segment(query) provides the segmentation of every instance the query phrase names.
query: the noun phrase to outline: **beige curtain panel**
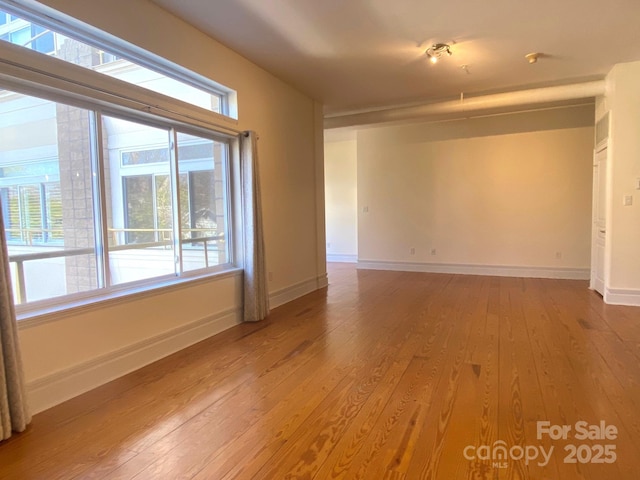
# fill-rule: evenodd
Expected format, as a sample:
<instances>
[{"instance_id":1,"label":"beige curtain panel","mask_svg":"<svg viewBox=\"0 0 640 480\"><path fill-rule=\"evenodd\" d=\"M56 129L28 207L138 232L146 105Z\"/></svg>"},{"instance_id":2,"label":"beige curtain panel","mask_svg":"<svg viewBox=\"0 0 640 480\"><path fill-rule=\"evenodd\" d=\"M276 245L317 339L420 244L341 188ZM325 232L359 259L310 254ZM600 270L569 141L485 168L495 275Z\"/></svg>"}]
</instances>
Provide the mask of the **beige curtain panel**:
<instances>
[{"instance_id":1,"label":"beige curtain panel","mask_svg":"<svg viewBox=\"0 0 640 480\"><path fill-rule=\"evenodd\" d=\"M24 384L22 363L18 341L17 324L13 299L5 231L2 216L2 211L0 207L0 239L1 245L0 266L2 270L0 277L0 440L6 440L15 432L23 432L31 420L31 416L27 405L26 392Z\"/></svg>"},{"instance_id":2,"label":"beige curtain panel","mask_svg":"<svg viewBox=\"0 0 640 480\"><path fill-rule=\"evenodd\" d=\"M259 176L257 146L257 137L255 132L245 132L240 135L241 162L240 166L241 174L243 232L244 292L244 302L243 315L244 321L258 321L263 319L269 314L269 303L266 278L267 278L263 232L260 181Z\"/></svg>"}]
</instances>

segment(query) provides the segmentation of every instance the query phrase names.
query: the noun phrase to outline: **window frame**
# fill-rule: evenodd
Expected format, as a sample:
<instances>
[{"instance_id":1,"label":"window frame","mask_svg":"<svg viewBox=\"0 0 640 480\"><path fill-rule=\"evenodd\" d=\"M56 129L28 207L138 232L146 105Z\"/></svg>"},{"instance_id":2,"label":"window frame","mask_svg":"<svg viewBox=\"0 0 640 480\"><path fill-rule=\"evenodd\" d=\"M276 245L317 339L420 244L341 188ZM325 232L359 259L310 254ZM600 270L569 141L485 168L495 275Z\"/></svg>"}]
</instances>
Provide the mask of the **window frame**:
<instances>
[{"instance_id":1,"label":"window frame","mask_svg":"<svg viewBox=\"0 0 640 480\"><path fill-rule=\"evenodd\" d=\"M181 263L178 275L170 275L113 285L99 283L93 290L15 305L19 320L32 319L76 308L86 308L112 299L146 292L239 271L238 262L235 230L238 216L234 205L238 202L236 169L239 131L232 127L237 121L214 112L205 110L166 96L43 54L1 41L0 46L0 87L18 93L89 110L92 124L92 172L103 171L102 143L102 129L95 126L101 125L103 114L171 131L172 144L170 150L171 179L173 196L180 197L174 176L178 175L178 132L226 144L223 166L224 204L226 220L225 242L228 256L224 264L192 270L183 270ZM99 279L109 279L107 256L108 234L105 222L106 212L104 174L94 176L94 227L101 240L95 244ZM175 206L174 217L179 216L179 197L172 202ZM179 234L174 242L182 243ZM34 20L41 24L46 23L39 18ZM5 5L0 1L0 9ZM179 231L179 223L174 228Z\"/></svg>"},{"instance_id":2,"label":"window frame","mask_svg":"<svg viewBox=\"0 0 640 480\"><path fill-rule=\"evenodd\" d=\"M101 124L103 115L136 122L150 127L168 129L172 139L169 176L172 183L172 196L180 196L173 182L173 171L178 172L178 149L177 134L182 133L217 142L221 142L227 145L225 157L222 162L224 181L224 205L226 220L225 237L227 261L219 265L184 271L182 264L182 244L190 241L181 239L179 235L174 235L174 253L180 259L179 272L117 284L112 283L108 258L108 234L106 222L107 210L105 175L96 172L104 172L104 156L92 153L91 157L94 182L94 227L101 240L95 242L96 247L94 254L101 259L97 261L98 271L98 285L95 289L16 305L16 312L19 320L35 317L47 313L62 311L118 297L133 295L152 290L203 278L215 276L238 270L237 259L235 254L234 213L233 203L235 183L232 172L234 162L232 156L238 137L219 132L183 125L177 126L171 122L158 118L151 120L137 112L125 112L120 109L113 109L101 107L92 107L89 100L83 105L76 106L89 110L94 131L91 146L93 152L103 152L102 129L94 127ZM64 98L43 94L37 97L50 101L64 103ZM174 212L174 222L179 213L180 206L178 197ZM179 224L174 224L173 230L179 232ZM4 83L0 79L0 88Z\"/></svg>"},{"instance_id":3,"label":"window frame","mask_svg":"<svg viewBox=\"0 0 640 480\"><path fill-rule=\"evenodd\" d=\"M189 104L193 107L212 113L231 120L238 120L238 113L235 91L205 76L109 33L92 26L48 6L28 0L0 0L0 11L4 10L8 14L19 18L6 23L7 28L15 22L33 22L69 38L75 39L107 53L132 62L138 65L205 92L219 96L221 101L219 113ZM75 65L69 63L61 60L68 65Z\"/></svg>"}]
</instances>

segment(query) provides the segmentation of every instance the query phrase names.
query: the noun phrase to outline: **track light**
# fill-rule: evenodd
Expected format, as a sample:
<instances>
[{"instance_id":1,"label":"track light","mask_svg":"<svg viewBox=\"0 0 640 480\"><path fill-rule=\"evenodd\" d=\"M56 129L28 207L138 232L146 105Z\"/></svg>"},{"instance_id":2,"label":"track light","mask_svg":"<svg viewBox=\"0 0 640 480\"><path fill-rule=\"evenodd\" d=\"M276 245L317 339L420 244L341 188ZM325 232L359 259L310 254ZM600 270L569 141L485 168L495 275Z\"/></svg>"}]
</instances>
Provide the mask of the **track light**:
<instances>
[{"instance_id":1,"label":"track light","mask_svg":"<svg viewBox=\"0 0 640 480\"><path fill-rule=\"evenodd\" d=\"M450 49L450 45L442 43L436 43L427 49L425 53L429 58L431 62L435 64L442 55L446 54L450 56L452 53Z\"/></svg>"}]
</instances>

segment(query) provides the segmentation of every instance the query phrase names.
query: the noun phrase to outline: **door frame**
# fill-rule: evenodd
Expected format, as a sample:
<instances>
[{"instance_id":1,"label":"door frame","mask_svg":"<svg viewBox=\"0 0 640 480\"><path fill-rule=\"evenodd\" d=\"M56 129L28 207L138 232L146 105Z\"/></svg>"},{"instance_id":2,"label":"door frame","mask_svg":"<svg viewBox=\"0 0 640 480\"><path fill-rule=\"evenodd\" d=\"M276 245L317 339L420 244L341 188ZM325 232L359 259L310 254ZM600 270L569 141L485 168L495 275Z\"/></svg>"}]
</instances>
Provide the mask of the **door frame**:
<instances>
[{"instance_id":1,"label":"door frame","mask_svg":"<svg viewBox=\"0 0 640 480\"><path fill-rule=\"evenodd\" d=\"M608 285L608 256L607 252L608 242L608 220L609 216L608 199L609 187L608 183L609 177L608 171L609 167L609 146L606 138L595 147L593 154L592 207L592 212L591 223L592 227L591 242L591 266L590 283L589 288L598 292L604 297L607 283ZM599 245L601 245L603 258L603 262L601 276L602 281L600 282L598 276L598 251ZM598 216L600 209L599 201L601 197L604 202L603 209L604 214L603 222L599 222ZM604 154L605 156L605 168L604 173L601 169L597 159ZM604 186L604 194L601 196L600 187ZM604 175L604 182L600 181L600 175Z\"/></svg>"}]
</instances>

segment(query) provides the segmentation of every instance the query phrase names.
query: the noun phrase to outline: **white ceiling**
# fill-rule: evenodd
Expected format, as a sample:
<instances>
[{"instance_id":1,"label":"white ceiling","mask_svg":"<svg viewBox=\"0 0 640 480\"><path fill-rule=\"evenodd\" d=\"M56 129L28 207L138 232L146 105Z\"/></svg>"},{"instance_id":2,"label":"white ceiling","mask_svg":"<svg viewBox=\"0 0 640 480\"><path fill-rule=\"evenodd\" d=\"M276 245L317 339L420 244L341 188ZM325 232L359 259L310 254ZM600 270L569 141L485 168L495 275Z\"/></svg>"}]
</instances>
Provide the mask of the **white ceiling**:
<instances>
[{"instance_id":1,"label":"white ceiling","mask_svg":"<svg viewBox=\"0 0 640 480\"><path fill-rule=\"evenodd\" d=\"M335 112L374 106L393 105L417 101L431 101L471 94L559 84L601 78L617 63L640 60L640 0L453 0L436 2L429 0L152 0L157 4L170 11L279 77L324 103L326 112ZM453 55L432 66L427 60L425 49L435 42L451 43ZM545 54L536 64L530 65L523 57L532 51ZM468 74L461 66L468 65Z\"/></svg>"}]
</instances>

